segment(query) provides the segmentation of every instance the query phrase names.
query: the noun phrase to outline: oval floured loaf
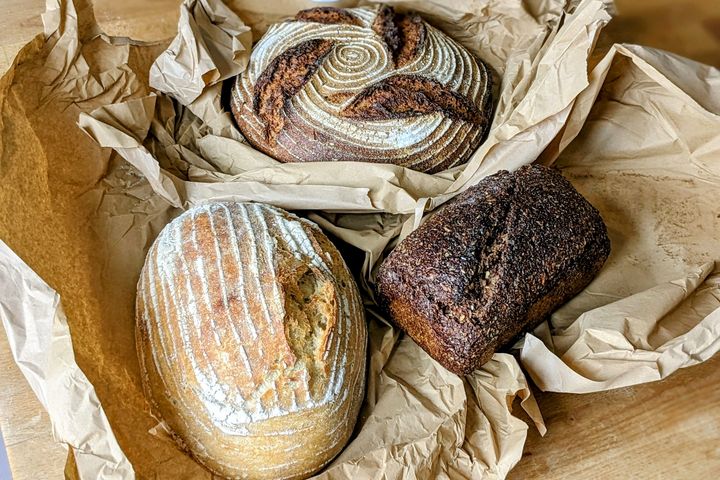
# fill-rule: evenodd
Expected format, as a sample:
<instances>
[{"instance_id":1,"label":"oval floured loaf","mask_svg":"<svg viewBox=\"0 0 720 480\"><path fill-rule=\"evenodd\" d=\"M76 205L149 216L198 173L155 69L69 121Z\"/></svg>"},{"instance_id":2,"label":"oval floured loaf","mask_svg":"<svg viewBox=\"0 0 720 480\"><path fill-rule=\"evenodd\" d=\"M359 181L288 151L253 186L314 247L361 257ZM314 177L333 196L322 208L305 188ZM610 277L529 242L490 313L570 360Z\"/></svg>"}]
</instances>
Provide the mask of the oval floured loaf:
<instances>
[{"instance_id":1,"label":"oval floured loaf","mask_svg":"<svg viewBox=\"0 0 720 480\"><path fill-rule=\"evenodd\" d=\"M366 342L364 312L358 289L337 249L315 224L268 205L244 203L209 203L190 209L165 227L149 251L139 280L136 309L138 350L145 391L155 413L164 420L181 446L209 469L222 477L264 479L305 478L329 462L343 447L352 432L363 396Z\"/></svg>"},{"instance_id":2,"label":"oval floured loaf","mask_svg":"<svg viewBox=\"0 0 720 480\"><path fill-rule=\"evenodd\" d=\"M231 107L241 131L253 146L283 162L333 161L360 161L397 164L425 172L436 172L465 162L482 141L491 122L491 77L486 66L460 45L413 13L401 14L386 6L345 9L320 7L302 11L292 20L273 25L253 49L248 67L236 80L232 93Z\"/></svg>"}]
</instances>

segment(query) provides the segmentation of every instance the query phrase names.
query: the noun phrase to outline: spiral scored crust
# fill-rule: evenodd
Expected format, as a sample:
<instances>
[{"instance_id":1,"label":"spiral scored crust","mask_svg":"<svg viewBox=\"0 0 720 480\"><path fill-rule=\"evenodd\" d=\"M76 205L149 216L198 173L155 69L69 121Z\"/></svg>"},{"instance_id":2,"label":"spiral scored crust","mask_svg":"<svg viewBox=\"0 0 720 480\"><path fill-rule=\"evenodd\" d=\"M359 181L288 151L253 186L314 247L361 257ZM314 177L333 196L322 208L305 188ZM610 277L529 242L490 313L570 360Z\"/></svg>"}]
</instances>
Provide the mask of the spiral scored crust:
<instances>
[{"instance_id":1,"label":"spiral scored crust","mask_svg":"<svg viewBox=\"0 0 720 480\"><path fill-rule=\"evenodd\" d=\"M294 20L273 25L253 49L248 69L236 79L232 94L231 106L239 128L253 146L283 162L330 161L363 161L395 164L431 173L463 163L482 141L491 122L491 79L487 67L461 46L414 14L398 14L390 6L346 9L322 7L300 12Z\"/></svg>"},{"instance_id":2,"label":"spiral scored crust","mask_svg":"<svg viewBox=\"0 0 720 480\"><path fill-rule=\"evenodd\" d=\"M137 307L137 344L144 386L155 411L167 423L179 443L211 471L228 478L305 478L331 460L346 443L353 428L363 396L366 338L363 306L356 286L338 251L315 224L268 205L220 202L195 207L168 224L149 251L138 286Z\"/></svg>"}]
</instances>

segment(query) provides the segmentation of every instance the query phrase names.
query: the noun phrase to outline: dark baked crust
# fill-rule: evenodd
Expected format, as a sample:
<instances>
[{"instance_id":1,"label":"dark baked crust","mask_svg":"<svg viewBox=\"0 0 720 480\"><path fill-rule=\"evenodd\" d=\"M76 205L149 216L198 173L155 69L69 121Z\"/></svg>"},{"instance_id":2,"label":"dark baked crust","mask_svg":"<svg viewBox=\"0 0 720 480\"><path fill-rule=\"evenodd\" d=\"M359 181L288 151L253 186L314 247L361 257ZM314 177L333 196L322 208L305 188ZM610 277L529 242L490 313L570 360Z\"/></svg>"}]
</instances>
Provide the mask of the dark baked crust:
<instances>
[{"instance_id":1,"label":"dark baked crust","mask_svg":"<svg viewBox=\"0 0 720 480\"><path fill-rule=\"evenodd\" d=\"M473 103L465 97L445 87L437 81L417 75L394 75L379 81L363 90L340 113L343 117L365 120L382 120L392 118L403 118L437 112L441 112L449 118L457 119L476 124L481 124L488 121Z\"/></svg>"},{"instance_id":2,"label":"dark baked crust","mask_svg":"<svg viewBox=\"0 0 720 480\"><path fill-rule=\"evenodd\" d=\"M379 269L377 281L379 303L397 324L434 358L457 375L470 373L490 359L494 352L505 346L521 333L533 328L555 309L581 291L597 274L610 253L610 243L605 226L597 210L574 189L556 170L540 166L525 166L514 172L502 171L485 179L451 201L396 247Z\"/></svg>"},{"instance_id":3,"label":"dark baked crust","mask_svg":"<svg viewBox=\"0 0 720 480\"><path fill-rule=\"evenodd\" d=\"M358 19L347 11L336 7L317 7L309 9L303 10L297 13L294 20L327 24L335 24L360 25Z\"/></svg>"},{"instance_id":4,"label":"dark baked crust","mask_svg":"<svg viewBox=\"0 0 720 480\"><path fill-rule=\"evenodd\" d=\"M333 41L324 39L313 39L299 44L285 51L272 61L259 77L254 88L253 107L256 114L266 123L266 140L272 144L284 126L284 111L286 102L298 93L311 78L333 46Z\"/></svg>"},{"instance_id":5,"label":"dark baked crust","mask_svg":"<svg viewBox=\"0 0 720 480\"><path fill-rule=\"evenodd\" d=\"M485 139L492 122L492 78L487 66L445 35L433 29L416 14L398 14L388 6L354 10L345 10L322 7L301 12L296 19L271 28L253 51L247 73L237 76L230 97L230 107L239 130L253 147L282 162L353 161L394 164L429 173L435 173L465 162ZM451 76L440 75L442 82L435 78L432 64L439 58L446 58ZM367 47L365 39L384 42L386 48ZM347 25L342 14L352 16L361 26ZM381 24L389 31L379 37L372 27ZM386 65L394 60L397 72L388 71ZM407 69L397 70L398 63L407 62ZM273 50L272 56L266 55L269 48Z\"/></svg>"},{"instance_id":6,"label":"dark baked crust","mask_svg":"<svg viewBox=\"0 0 720 480\"><path fill-rule=\"evenodd\" d=\"M397 67L401 67L413 60L424 44L426 36L426 28L420 16L416 14L398 14L391 6L381 5L372 27L374 32L382 37Z\"/></svg>"}]
</instances>

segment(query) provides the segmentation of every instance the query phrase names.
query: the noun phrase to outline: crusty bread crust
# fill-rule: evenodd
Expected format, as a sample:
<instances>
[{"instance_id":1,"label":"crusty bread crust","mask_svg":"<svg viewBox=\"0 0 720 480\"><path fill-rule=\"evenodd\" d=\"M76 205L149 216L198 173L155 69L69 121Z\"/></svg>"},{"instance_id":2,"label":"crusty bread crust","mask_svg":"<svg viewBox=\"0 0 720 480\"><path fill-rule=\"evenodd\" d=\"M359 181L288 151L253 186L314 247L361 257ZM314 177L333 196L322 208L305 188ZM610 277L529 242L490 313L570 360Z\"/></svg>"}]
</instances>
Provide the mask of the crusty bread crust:
<instances>
[{"instance_id":1,"label":"crusty bread crust","mask_svg":"<svg viewBox=\"0 0 720 480\"><path fill-rule=\"evenodd\" d=\"M377 279L378 300L393 320L436 360L457 374L468 374L490 359L494 352L506 346L521 333L533 328L555 309L581 291L597 274L610 253L610 243L605 226L597 210L575 190L573 186L555 170L540 166L526 166L512 173L502 171L485 179L451 201L399 244L380 267Z\"/></svg>"},{"instance_id":2,"label":"crusty bread crust","mask_svg":"<svg viewBox=\"0 0 720 480\"><path fill-rule=\"evenodd\" d=\"M166 422L179 444L215 474L229 478L277 479L305 478L328 463L345 445L353 429L363 396L365 369L366 331L363 307L357 287L338 251L316 225L279 209L260 204L222 202L201 205L189 210L165 227L149 251L138 286L136 338L145 391L155 414Z\"/></svg>"},{"instance_id":3,"label":"crusty bread crust","mask_svg":"<svg viewBox=\"0 0 720 480\"><path fill-rule=\"evenodd\" d=\"M253 49L248 68L236 78L231 95L231 109L241 132L255 148L283 162L354 161L397 164L425 172L437 172L465 162L484 140L492 120L491 76L487 66L461 46L414 14L401 14L386 6L342 10L324 7L301 12L296 19L273 25Z\"/></svg>"}]
</instances>

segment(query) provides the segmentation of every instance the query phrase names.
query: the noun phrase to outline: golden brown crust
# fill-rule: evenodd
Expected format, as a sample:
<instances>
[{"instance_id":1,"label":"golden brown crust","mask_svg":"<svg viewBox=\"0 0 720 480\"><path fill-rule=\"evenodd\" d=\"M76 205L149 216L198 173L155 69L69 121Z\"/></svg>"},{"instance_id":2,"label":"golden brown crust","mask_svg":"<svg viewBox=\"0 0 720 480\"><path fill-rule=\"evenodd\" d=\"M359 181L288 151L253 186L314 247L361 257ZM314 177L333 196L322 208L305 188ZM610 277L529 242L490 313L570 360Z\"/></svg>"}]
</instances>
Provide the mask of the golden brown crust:
<instances>
[{"instance_id":1,"label":"golden brown crust","mask_svg":"<svg viewBox=\"0 0 720 480\"><path fill-rule=\"evenodd\" d=\"M556 308L574 296L594 278L609 254L610 245L605 226L599 214L557 171L542 166L526 166L512 173L502 171L485 179L451 201L399 244L380 267L377 280L378 301L397 324L434 358L450 370L459 374L469 374L489 359L495 351L506 346L521 333L534 327Z\"/></svg>"},{"instance_id":2,"label":"golden brown crust","mask_svg":"<svg viewBox=\"0 0 720 480\"><path fill-rule=\"evenodd\" d=\"M138 284L136 337L144 387L154 413L165 421L179 445L214 473L229 478L305 478L332 460L351 435L363 396L366 333L362 305L357 288L338 251L316 226L281 210L265 205L224 202L200 205L168 224L150 249Z\"/></svg>"}]
</instances>

